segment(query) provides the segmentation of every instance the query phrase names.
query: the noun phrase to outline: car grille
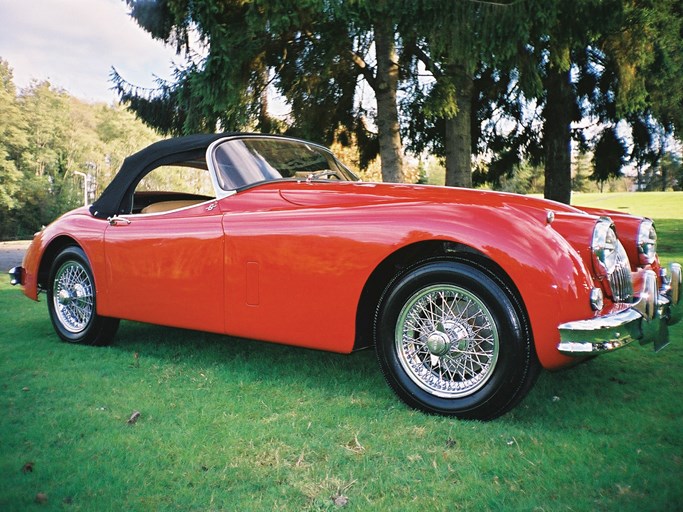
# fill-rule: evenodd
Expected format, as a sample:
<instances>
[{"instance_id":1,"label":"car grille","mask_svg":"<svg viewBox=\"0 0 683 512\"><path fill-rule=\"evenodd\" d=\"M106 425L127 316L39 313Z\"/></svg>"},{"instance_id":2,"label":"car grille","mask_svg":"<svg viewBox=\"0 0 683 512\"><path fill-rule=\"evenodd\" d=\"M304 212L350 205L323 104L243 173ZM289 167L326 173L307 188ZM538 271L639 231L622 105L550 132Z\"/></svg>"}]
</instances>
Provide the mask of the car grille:
<instances>
[{"instance_id":1,"label":"car grille","mask_svg":"<svg viewBox=\"0 0 683 512\"><path fill-rule=\"evenodd\" d=\"M616 302L629 302L633 297L633 284L631 278L631 270L629 260L623 245L619 242L617 253L617 261L615 269L609 277L609 282L613 300Z\"/></svg>"}]
</instances>

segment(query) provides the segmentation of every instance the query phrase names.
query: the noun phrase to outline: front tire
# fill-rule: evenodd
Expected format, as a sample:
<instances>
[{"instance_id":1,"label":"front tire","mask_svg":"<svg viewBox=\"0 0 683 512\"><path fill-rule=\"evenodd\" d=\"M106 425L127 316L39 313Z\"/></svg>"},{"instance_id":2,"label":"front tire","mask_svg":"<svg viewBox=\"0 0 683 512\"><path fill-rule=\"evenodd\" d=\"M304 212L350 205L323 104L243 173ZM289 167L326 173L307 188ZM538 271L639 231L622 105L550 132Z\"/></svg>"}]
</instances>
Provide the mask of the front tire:
<instances>
[{"instance_id":1,"label":"front tire","mask_svg":"<svg viewBox=\"0 0 683 512\"><path fill-rule=\"evenodd\" d=\"M387 287L378 307L375 323L375 346L380 366L389 385L406 404L426 412L454 416L465 419L489 420L502 415L523 398L537 378L540 368L534 350L526 318L511 292L504 283L486 270L461 261L431 261L414 267L398 277Z\"/></svg>"},{"instance_id":2,"label":"front tire","mask_svg":"<svg viewBox=\"0 0 683 512\"><path fill-rule=\"evenodd\" d=\"M96 296L95 281L87 257L80 247L71 246L62 250L55 259L51 267L47 296L48 308L51 320L56 332L61 339L67 342L91 345L105 345L111 341L119 325L119 320L98 315L96 311Z\"/></svg>"}]
</instances>

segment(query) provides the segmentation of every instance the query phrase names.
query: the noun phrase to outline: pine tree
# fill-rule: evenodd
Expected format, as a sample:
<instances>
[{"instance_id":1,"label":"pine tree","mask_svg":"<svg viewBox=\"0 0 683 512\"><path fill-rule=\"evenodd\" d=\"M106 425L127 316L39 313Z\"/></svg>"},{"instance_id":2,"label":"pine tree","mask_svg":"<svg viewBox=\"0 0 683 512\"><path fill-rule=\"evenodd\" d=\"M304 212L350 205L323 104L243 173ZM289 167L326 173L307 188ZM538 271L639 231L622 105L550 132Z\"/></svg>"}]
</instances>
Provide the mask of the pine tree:
<instances>
[{"instance_id":1,"label":"pine tree","mask_svg":"<svg viewBox=\"0 0 683 512\"><path fill-rule=\"evenodd\" d=\"M508 65L528 37L529 28L535 13L519 0L497 3L472 0L425 1L405 3L405 10L412 13L404 27L404 43L413 53L420 65L414 62L412 71L413 91L409 132L417 138L412 147L419 151L428 146L446 158L446 185L472 187L471 156L476 148L478 129L472 119L477 109L475 79L482 66ZM419 71L423 65L433 81L425 87ZM420 119L421 115L427 116L428 120Z\"/></svg>"}]
</instances>

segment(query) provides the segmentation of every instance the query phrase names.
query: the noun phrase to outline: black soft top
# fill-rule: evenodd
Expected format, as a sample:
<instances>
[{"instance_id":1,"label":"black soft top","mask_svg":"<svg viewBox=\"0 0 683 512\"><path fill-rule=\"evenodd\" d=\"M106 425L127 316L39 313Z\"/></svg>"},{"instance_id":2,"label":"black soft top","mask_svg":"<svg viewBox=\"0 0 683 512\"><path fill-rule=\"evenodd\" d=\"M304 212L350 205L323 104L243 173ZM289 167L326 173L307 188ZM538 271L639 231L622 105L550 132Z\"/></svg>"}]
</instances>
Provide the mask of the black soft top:
<instances>
[{"instance_id":1,"label":"black soft top","mask_svg":"<svg viewBox=\"0 0 683 512\"><path fill-rule=\"evenodd\" d=\"M193 159L203 155L206 150L214 141L227 136L236 135L235 133L222 133L218 134L200 134L174 138L159 141L126 158L117 174L101 195L90 207L90 211L93 216L101 218L107 218L119 214L131 213L133 194L136 186L143 177L153 169L161 165L171 164Z\"/></svg>"}]
</instances>

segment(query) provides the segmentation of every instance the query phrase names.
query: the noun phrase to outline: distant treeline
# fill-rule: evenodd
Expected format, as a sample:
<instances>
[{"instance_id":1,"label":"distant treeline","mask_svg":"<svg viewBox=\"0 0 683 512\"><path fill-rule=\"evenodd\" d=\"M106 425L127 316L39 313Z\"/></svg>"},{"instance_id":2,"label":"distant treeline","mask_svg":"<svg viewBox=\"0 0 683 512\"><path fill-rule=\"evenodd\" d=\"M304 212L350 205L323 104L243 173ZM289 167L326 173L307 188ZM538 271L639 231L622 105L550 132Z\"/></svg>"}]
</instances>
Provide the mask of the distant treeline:
<instances>
[{"instance_id":1,"label":"distant treeline","mask_svg":"<svg viewBox=\"0 0 683 512\"><path fill-rule=\"evenodd\" d=\"M13 81L12 71L8 63L0 59L0 239L26 238L67 210L84 204L84 174L89 176L89 202L107 185L125 157L160 137L122 107L86 103L52 87L48 82L35 82L26 88L18 91Z\"/></svg>"}]
</instances>

